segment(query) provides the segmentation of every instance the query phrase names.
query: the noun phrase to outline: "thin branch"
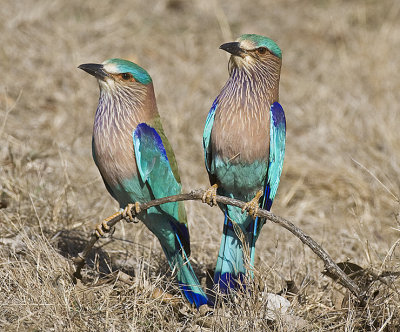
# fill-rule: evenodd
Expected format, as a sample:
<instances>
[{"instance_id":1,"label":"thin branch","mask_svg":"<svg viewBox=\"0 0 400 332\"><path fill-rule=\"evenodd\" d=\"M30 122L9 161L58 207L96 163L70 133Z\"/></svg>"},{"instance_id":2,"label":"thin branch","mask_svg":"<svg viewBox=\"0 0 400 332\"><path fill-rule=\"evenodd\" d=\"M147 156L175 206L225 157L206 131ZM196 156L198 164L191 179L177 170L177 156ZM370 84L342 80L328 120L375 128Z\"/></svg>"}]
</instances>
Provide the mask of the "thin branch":
<instances>
[{"instance_id":1,"label":"thin branch","mask_svg":"<svg viewBox=\"0 0 400 332\"><path fill-rule=\"evenodd\" d=\"M266 210L259 209L255 215L271 221L283 227L288 230L298 238L314 252L324 263L326 270L340 281L340 283L355 295L362 305L366 299L366 292L361 290L355 282L342 270L341 270L328 254L320 245L291 222ZM171 196L153 200L146 203L141 203L140 208L142 211L154 206L158 206L165 203L190 200L201 200L205 191L198 189L188 193ZM75 278L82 279L81 270L90 251L98 239L97 235L94 231L89 242L83 252L79 253L78 256L73 259L76 269L73 275ZM246 203L235 199L216 195L216 202L243 208ZM123 220L122 213L117 213L102 221L110 228L114 226L118 221ZM135 214L134 207L131 214Z\"/></svg>"}]
</instances>

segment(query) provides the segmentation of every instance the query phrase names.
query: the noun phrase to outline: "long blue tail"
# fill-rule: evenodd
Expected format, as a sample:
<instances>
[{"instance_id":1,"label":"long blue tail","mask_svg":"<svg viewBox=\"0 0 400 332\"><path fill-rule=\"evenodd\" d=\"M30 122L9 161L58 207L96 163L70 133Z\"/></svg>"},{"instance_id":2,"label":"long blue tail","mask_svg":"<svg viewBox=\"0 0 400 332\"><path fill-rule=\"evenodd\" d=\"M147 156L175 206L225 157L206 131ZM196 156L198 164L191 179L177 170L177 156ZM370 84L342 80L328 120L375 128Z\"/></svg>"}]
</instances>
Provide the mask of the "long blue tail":
<instances>
[{"instance_id":1,"label":"long blue tail","mask_svg":"<svg viewBox=\"0 0 400 332\"><path fill-rule=\"evenodd\" d=\"M180 246L180 250L177 250L174 254L169 254L165 249L164 251L167 257L171 270L176 271L176 278L178 282L180 288L182 292L186 298L191 304L195 304L196 308L198 308L202 305L207 304L212 305L212 302L208 299L199 282L195 274L180 240L178 234L176 234L176 238Z\"/></svg>"},{"instance_id":2,"label":"long blue tail","mask_svg":"<svg viewBox=\"0 0 400 332\"><path fill-rule=\"evenodd\" d=\"M223 232L214 277L214 282L219 285L220 292L228 293L230 289L239 289L243 284L246 271L244 266L244 262L242 244L235 232L232 222L228 218L227 210L225 216Z\"/></svg>"},{"instance_id":3,"label":"long blue tail","mask_svg":"<svg viewBox=\"0 0 400 332\"><path fill-rule=\"evenodd\" d=\"M198 309L201 305L208 304L212 305L212 303L208 300L207 296L200 285L198 280L189 262L186 257L184 259L179 253L177 258L178 264L177 279L181 290L189 302L193 305L193 302Z\"/></svg>"}]
</instances>

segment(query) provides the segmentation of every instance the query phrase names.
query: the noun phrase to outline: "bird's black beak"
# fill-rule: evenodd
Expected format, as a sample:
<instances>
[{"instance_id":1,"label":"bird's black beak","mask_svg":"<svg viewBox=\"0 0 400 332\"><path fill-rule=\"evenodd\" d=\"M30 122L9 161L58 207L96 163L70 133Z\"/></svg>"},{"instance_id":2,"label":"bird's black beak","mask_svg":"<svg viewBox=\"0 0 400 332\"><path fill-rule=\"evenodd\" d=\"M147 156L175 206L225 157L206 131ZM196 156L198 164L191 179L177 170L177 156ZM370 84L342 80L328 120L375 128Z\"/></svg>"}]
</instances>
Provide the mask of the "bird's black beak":
<instances>
[{"instance_id":1,"label":"bird's black beak","mask_svg":"<svg viewBox=\"0 0 400 332\"><path fill-rule=\"evenodd\" d=\"M78 68L83 70L99 79L100 79L104 80L108 75L108 74L104 69L103 65L101 64L97 64L89 63L87 64L81 64Z\"/></svg>"},{"instance_id":2,"label":"bird's black beak","mask_svg":"<svg viewBox=\"0 0 400 332\"><path fill-rule=\"evenodd\" d=\"M219 48L228 52L232 54L233 55L240 56L245 52L240 46L239 42L228 42L230 43L225 43L220 46Z\"/></svg>"}]
</instances>

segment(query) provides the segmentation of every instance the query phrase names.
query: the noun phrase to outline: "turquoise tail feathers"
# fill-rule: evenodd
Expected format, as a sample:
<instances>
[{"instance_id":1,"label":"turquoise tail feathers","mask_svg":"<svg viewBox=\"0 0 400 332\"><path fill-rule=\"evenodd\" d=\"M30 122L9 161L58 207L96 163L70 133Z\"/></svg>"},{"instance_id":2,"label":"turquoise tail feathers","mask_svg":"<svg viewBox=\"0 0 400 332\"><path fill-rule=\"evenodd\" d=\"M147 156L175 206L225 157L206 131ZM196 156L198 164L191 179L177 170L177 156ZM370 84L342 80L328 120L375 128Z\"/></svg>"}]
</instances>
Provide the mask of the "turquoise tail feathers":
<instances>
[{"instance_id":1,"label":"turquoise tail feathers","mask_svg":"<svg viewBox=\"0 0 400 332\"><path fill-rule=\"evenodd\" d=\"M196 276L185 252L183 248L171 255L166 252L167 258L172 270L176 272L176 278L178 282L180 289L188 301L193 304L198 308L202 305L207 304L212 305L212 304L203 290Z\"/></svg>"},{"instance_id":2,"label":"turquoise tail feathers","mask_svg":"<svg viewBox=\"0 0 400 332\"><path fill-rule=\"evenodd\" d=\"M179 235L176 225L171 223L172 228L175 234L175 247L178 249L173 252L169 251L161 244L170 266L171 270L176 272L176 277L180 289L188 301L193 304L198 308L204 304L213 305L203 290L197 278L189 261L189 258L185 250Z\"/></svg>"},{"instance_id":3,"label":"turquoise tail feathers","mask_svg":"<svg viewBox=\"0 0 400 332\"><path fill-rule=\"evenodd\" d=\"M208 304L212 305L207 296L200 285L191 265L186 257L182 257L179 253L178 264L179 268L177 272L177 278L180 288L190 303L194 303L198 309L201 305Z\"/></svg>"},{"instance_id":4,"label":"turquoise tail feathers","mask_svg":"<svg viewBox=\"0 0 400 332\"><path fill-rule=\"evenodd\" d=\"M244 261L242 243L235 232L233 224L228 218L228 213L226 210L225 216L223 232L214 277L214 282L219 286L219 290L223 293L227 293L231 289L237 289L244 285L244 279L246 272Z\"/></svg>"}]
</instances>

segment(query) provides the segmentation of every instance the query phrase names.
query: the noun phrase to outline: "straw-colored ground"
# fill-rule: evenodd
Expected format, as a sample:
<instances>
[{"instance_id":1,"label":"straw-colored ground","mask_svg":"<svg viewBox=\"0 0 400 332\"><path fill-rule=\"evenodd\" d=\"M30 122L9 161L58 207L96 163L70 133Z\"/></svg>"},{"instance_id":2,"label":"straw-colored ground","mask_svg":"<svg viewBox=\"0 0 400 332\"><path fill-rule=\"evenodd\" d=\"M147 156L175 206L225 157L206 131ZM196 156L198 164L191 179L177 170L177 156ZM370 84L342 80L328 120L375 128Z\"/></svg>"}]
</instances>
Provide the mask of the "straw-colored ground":
<instances>
[{"instance_id":1,"label":"straw-colored ground","mask_svg":"<svg viewBox=\"0 0 400 332\"><path fill-rule=\"evenodd\" d=\"M217 49L221 43L231 41L243 33L259 33L273 38L283 50L280 100L287 115L287 147L284 169L273 212L291 220L324 247L336 262L351 261L376 275L400 269L400 253L396 243L400 237L399 205L400 187L400 74L400 2L396 0L368 1L292 1L178 1L3 1L0 10L0 208L0 330L41 331L239 331L286 331L303 329L307 331L396 331L400 323L399 283L394 276L368 280L370 299L365 307L358 307L351 296L348 301L346 290L323 274L324 264L295 237L279 226L267 223L257 244L256 279L252 295L243 295L218 307L212 316L205 318L187 306L178 291L157 241L142 224L119 224L112 238L103 239L91 256L82 281L74 286L69 275L70 258L82 249L95 224L114 212L117 206L106 191L91 157L91 130L99 89L94 79L76 67L81 63L100 62L112 57L132 59L147 69L154 79L158 103L166 132L177 156L185 191L209 186L203 160L201 137L206 116L214 98L227 78L227 54ZM208 270L213 270L219 245L222 219L220 210L190 201L187 205L191 233L193 265L204 284ZM298 289L294 296L282 295L291 301L290 310L270 321L266 312L266 292L278 292L286 287L286 281L293 281ZM177 296L177 303L163 303L156 295L158 288Z\"/></svg>"}]
</instances>

